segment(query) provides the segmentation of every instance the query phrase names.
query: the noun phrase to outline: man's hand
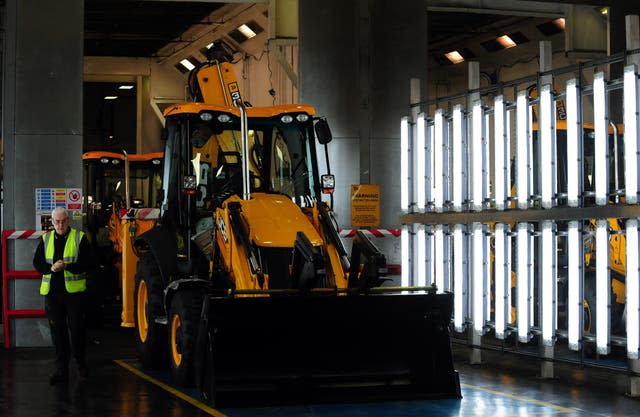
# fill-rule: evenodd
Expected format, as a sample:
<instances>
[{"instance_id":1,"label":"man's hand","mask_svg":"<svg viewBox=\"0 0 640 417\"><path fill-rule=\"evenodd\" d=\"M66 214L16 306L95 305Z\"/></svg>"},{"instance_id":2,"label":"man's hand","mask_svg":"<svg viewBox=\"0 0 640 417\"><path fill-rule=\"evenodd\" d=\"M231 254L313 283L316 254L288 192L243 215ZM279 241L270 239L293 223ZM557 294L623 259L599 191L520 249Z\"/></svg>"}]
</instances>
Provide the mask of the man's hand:
<instances>
[{"instance_id":1,"label":"man's hand","mask_svg":"<svg viewBox=\"0 0 640 417\"><path fill-rule=\"evenodd\" d=\"M53 272L57 272L65 269L66 265L63 261L64 260L58 260L52 265L51 270Z\"/></svg>"}]
</instances>

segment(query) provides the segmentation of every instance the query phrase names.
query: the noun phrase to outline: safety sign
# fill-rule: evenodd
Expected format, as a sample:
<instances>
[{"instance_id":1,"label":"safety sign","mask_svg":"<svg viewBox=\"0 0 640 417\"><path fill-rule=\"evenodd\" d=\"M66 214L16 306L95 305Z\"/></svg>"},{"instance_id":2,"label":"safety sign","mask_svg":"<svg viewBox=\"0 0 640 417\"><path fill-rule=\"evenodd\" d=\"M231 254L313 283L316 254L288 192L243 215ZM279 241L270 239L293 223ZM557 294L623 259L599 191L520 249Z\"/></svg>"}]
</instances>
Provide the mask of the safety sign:
<instances>
[{"instance_id":1,"label":"safety sign","mask_svg":"<svg viewBox=\"0 0 640 417\"><path fill-rule=\"evenodd\" d=\"M351 227L378 227L380 223L380 187L376 184L355 184L351 186Z\"/></svg>"}]
</instances>

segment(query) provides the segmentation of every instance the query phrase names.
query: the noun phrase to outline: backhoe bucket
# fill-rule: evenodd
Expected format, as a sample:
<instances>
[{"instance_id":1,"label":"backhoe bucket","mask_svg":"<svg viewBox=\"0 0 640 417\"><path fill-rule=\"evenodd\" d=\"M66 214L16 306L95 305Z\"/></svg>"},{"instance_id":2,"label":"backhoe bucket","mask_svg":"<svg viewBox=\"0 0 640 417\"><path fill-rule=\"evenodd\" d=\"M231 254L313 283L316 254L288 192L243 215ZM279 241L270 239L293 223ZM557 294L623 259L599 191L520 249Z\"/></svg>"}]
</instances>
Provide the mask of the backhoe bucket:
<instances>
[{"instance_id":1,"label":"backhoe bucket","mask_svg":"<svg viewBox=\"0 0 640 417\"><path fill-rule=\"evenodd\" d=\"M267 398L293 402L365 397L369 399L394 398L461 398L458 374L454 369L449 329L453 298L451 294L414 294L322 295L311 292L302 294L253 297L210 297L205 299L197 349L198 387L205 400L217 404L236 400L234 396L243 391L242 402L246 404L247 399L261 401L260 393L269 393Z\"/></svg>"}]
</instances>

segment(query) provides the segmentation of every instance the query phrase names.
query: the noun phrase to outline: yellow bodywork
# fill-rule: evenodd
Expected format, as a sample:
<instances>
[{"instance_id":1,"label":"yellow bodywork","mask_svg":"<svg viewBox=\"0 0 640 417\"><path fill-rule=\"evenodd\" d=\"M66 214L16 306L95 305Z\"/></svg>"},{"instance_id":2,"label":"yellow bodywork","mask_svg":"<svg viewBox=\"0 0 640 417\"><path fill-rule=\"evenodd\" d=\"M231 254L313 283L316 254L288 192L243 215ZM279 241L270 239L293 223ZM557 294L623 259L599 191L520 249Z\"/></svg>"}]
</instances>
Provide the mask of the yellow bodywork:
<instances>
[{"instance_id":1,"label":"yellow bodywork","mask_svg":"<svg viewBox=\"0 0 640 417\"><path fill-rule=\"evenodd\" d=\"M121 326L126 327L134 327L134 299L135 277L138 259L137 255L133 249L133 243L136 237L153 228L155 224L156 220L146 219L120 219L114 209L109 225L110 229L110 238L114 244L114 251L120 254L121 261L117 264L122 282L122 301Z\"/></svg>"},{"instance_id":2,"label":"yellow bodywork","mask_svg":"<svg viewBox=\"0 0 640 417\"><path fill-rule=\"evenodd\" d=\"M217 227L216 238L223 264L229 274L237 289L269 289L269 277L265 274L262 287L257 274L252 273L241 243L236 239L229 219L230 213L229 204L238 203L242 206L241 215L248 231L251 243L257 246L267 248L293 248L298 232L303 232L313 246L321 247L325 260L327 280L339 288L346 288L347 280L336 249L321 233L316 208L301 209L288 196L276 194L252 193L252 200L243 200L236 196L231 196L216 212L216 223Z\"/></svg>"}]
</instances>

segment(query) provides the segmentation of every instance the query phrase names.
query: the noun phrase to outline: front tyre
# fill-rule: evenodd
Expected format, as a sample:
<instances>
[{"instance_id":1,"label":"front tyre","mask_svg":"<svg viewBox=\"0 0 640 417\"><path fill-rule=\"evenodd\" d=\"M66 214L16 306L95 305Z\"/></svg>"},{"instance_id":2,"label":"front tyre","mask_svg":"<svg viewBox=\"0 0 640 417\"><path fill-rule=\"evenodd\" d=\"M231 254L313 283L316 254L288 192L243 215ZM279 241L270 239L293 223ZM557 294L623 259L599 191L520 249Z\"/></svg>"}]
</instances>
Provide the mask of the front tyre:
<instances>
[{"instance_id":1,"label":"front tyre","mask_svg":"<svg viewBox=\"0 0 640 417\"><path fill-rule=\"evenodd\" d=\"M163 315L163 285L158 266L152 254L148 253L143 255L138 264L135 282L134 302L135 336L139 360L145 368L161 368L166 362L166 333L164 328L154 320Z\"/></svg>"},{"instance_id":2,"label":"front tyre","mask_svg":"<svg viewBox=\"0 0 640 417\"><path fill-rule=\"evenodd\" d=\"M178 291L173 297L171 303L169 319L169 339L170 367L172 381L178 385L187 387L195 384L195 354L198 326L202 304L202 296L200 292L183 290L185 291Z\"/></svg>"}]
</instances>

